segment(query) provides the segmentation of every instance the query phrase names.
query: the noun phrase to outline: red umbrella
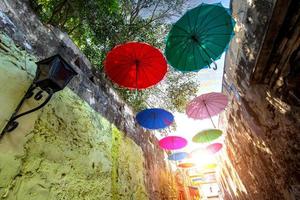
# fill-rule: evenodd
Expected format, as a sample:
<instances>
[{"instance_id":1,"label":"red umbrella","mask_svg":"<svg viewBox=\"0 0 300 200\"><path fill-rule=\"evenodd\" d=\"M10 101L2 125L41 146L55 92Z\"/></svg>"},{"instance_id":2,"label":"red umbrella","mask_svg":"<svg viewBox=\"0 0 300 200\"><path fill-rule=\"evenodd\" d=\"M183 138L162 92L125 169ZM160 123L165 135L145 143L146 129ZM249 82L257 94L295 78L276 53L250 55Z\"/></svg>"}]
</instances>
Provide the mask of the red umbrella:
<instances>
[{"instance_id":1,"label":"red umbrella","mask_svg":"<svg viewBox=\"0 0 300 200\"><path fill-rule=\"evenodd\" d=\"M204 94L197 97L192 100L188 105L186 109L186 113L190 118L197 119L203 119L210 118L215 115L219 114L222 110L224 110L228 103L228 99L227 98L224 94L215 92L211 92L211 93ZM213 120L212 122L215 128L215 126L213 122Z\"/></svg>"},{"instance_id":2,"label":"red umbrella","mask_svg":"<svg viewBox=\"0 0 300 200\"><path fill-rule=\"evenodd\" d=\"M148 44L139 42L130 42L114 47L107 55L106 59L104 63L104 69L109 78L114 82L123 87L134 89L144 89L154 85L161 81L165 75L167 71L167 63L162 53L157 49Z\"/></svg>"}]
</instances>

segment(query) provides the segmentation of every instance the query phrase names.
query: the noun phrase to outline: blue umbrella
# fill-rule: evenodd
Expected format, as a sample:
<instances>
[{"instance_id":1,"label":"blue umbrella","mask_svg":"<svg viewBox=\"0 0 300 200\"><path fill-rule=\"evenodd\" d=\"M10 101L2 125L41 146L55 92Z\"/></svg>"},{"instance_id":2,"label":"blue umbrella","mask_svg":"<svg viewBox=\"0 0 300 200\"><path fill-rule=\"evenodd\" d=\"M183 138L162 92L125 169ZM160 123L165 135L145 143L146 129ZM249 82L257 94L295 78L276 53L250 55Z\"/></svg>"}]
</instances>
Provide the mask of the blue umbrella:
<instances>
[{"instance_id":1,"label":"blue umbrella","mask_svg":"<svg viewBox=\"0 0 300 200\"><path fill-rule=\"evenodd\" d=\"M167 127L172 124L174 120L174 116L169 112L163 109L157 108L153 108L149 109L146 109L141 111L136 115L136 119L139 124L143 127L147 129L162 129Z\"/></svg>"},{"instance_id":2,"label":"blue umbrella","mask_svg":"<svg viewBox=\"0 0 300 200\"><path fill-rule=\"evenodd\" d=\"M188 153L184 152L176 152L178 153L174 153L168 156L168 159L171 160L177 161L185 159L188 155Z\"/></svg>"}]
</instances>

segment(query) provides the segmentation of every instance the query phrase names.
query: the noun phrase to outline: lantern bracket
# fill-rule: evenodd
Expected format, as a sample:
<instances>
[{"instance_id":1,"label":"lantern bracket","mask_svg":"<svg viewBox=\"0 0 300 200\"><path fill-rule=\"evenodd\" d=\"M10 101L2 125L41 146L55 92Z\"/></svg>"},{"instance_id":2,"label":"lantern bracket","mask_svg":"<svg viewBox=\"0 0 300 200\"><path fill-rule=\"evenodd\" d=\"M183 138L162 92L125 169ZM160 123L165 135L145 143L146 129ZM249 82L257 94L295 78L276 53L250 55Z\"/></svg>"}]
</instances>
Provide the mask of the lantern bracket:
<instances>
[{"instance_id":1,"label":"lantern bracket","mask_svg":"<svg viewBox=\"0 0 300 200\"><path fill-rule=\"evenodd\" d=\"M39 91L34 95L34 90L38 87L33 83L29 88L17 107L15 111L8 122L6 126L2 132L0 136L0 139L4 134L4 133L13 131L14 129L18 127L19 123L16 120L21 117L25 115L29 114L40 109L46 105L50 100L53 95L53 90L50 88L45 89L47 90L41 90ZM39 104L38 106L34 108L19 114L18 114L22 106L26 100L31 98L34 96L34 99L37 101L41 100L43 97L43 93L44 91L48 94L43 103Z\"/></svg>"},{"instance_id":2,"label":"lantern bracket","mask_svg":"<svg viewBox=\"0 0 300 200\"><path fill-rule=\"evenodd\" d=\"M0 135L0 140L4 133L13 131L20 124L16 120L21 117L25 115L29 114L42 108L49 102L51 98L54 93L64 89L71 79L78 74L74 68L69 64L58 54L40 61L35 64L37 64L37 68L35 77L32 83L24 96L18 105L10 119ZM20 109L26 100L31 98L32 96L37 101L44 99L42 103L41 103L36 107L32 109L19 114ZM44 93L48 93L47 97L43 98L44 97ZM38 89L35 93L34 91Z\"/></svg>"}]
</instances>

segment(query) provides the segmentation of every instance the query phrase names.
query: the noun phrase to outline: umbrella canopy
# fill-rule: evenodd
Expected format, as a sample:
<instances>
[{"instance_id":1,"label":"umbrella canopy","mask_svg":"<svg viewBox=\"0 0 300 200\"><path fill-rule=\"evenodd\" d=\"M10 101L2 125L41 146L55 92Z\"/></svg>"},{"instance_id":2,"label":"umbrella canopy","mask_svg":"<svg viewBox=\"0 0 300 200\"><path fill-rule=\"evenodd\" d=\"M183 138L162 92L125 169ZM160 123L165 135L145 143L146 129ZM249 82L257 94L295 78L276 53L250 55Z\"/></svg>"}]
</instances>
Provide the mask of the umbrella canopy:
<instances>
[{"instance_id":1,"label":"umbrella canopy","mask_svg":"<svg viewBox=\"0 0 300 200\"><path fill-rule=\"evenodd\" d=\"M190 168L195 166L195 164L193 163L187 162L185 163L181 163L177 165L178 167L183 168Z\"/></svg>"},{"instance_id":2,"label":"umbrella canopy","mask_svg":"<svg viewBox=\"0 0 300 200\"><path fill-rule=\"evenodd\" d=\"M217 166L217 164L213 163L209 164L207 164L202 167L205 169L215 169Z\"/></svg>"},{"instance_id":3,"label":"umbrella canopy","mask_svg":"<svg viewBox=\"0 0 300 200\"><path fill-rule=\"evenodd\" d=\"M167 38L165 54L167 59L171 66L180 71L197 71L210 65L214 60L219 59L221 55L226 49L233 34L233 30L235 23L228 9L223 7L221 3L215 4L206 4L202 3L197 7L186 12L173 26Z\"/></svg>"},{"instance_id":4,"label":"umbrella canopy","mask_svg":"<svg viewBox=\"0 0 300 200\"><path fill-rule=\"evenodd\" d=\"M209 145L206 147L206 149L207 151L212 154L216 153L222 149L222 144L220 143L214 143Z\"/></svg>"},{"instance_id":5,"label":"umbrella canopy","mask_svg":"<svg viewBox=\"0 0 300 200\"><path fill-rule=\"evenodd\" d=\"M203 119L210 118L215 115L219 114L222 110L224 110L228 103L228 99L227 98L224 94L216 92L210 92L212 93L207 93L199 96L195 98L190 102L186 108L186 113L188 117L195 119Z\"/></svg>"},{"instance_id":6,"label":"umbrella canopy","mask_svg":"<svg viewBox=\"0 0 300 200\"><path fill-rule=\"evenodd\" d=\"M149 129L160 129L165 128L173 123L174 119L174 116L169 112L163 109L157 108L153 108L149 109L146 109L141 111L136 115L136 119L139 124L143 127Z\"/></svg>"},{"instance_id":7,"label":"umbrella canopy","mask_svg":"<svg viewBox=\"0 0 300 200\"><path fill-rule=\"evenodd\" d=\"M196 178L203 178L203 173L198 173L200 174L191 175L189 176L191 179Z\"/></svg>"},{"instance_id":8,"label":"umbrella canopy","mask_svg":"<svg viewBox=\"0 0 300 200\"><path fill-rule=\"evenodd\" d=\"M218 138L222 135L222 131L218 129L208 129L210 130L205 130L198 133L192 138L192 141L198 143L205 143L210 142Z\"/></svg>"},{"instance_id":9,"label":"umbrella canopy","mask_svg":"<svg viewBox=\"0 0 300 200\"><path fill-rule=\"evenodd\" d=\"M178 153L174 153L168 156L168 159L171 160L177 161L185 159L189 154L185 152L176 152Z\"/></svg>"},{"instance_id":10,"label":"umbrella canopy","mask_svg":"<svg viewBox=\"0 0 300 200\"><path fill-rule=\"evenodd\" d=\"M204 178L198 177L196 178L194 178L191 180L195 182L200 181L204 181Z\"/></svg>"},{"instance_id":11,"label":"umbrella canopy","mask_svg":"<svg viewBox=\"0 0 300 200\"><path fill-rule=\"evenodd\" d=\"M161 52L157 49L148 44L139 42L129 42L124 44L116 46L108 53L104 63L104 69L107 75L112 81L121 86L126 88L135 89L144 89L154 85L161 81L165 75L167 71L167 63L164 57Z\"/></svg>"},{"instance_id":12,"label":"umbrella canopy","mask_svg":"<svg viewBox=\"0 0 300 200\"><path fill-rule=\"evenodd\" d=\"M180 149L186 146L187 144L187 140L184 138L177 136L168 136L164 138L159 141L159 146L163 149L169 150L173 150Z\"/></svg>"}]
</instances>

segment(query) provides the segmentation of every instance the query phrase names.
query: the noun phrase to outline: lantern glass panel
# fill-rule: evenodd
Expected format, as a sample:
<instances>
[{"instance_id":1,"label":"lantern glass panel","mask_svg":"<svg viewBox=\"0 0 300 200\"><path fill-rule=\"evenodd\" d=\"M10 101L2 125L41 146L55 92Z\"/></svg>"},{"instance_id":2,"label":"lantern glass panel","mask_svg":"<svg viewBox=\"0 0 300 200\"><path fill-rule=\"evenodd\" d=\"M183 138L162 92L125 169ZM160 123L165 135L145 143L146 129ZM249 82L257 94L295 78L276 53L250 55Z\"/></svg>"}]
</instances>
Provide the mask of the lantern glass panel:
<instances>
[{"instance_id":1,"label":"lantern glass panel","mask_svg":"<svg viewBox=\"0 0 300 200\"><path fill-rule=\"evenodd\" d=\"M41 61L37 63L38 67L36 75L35 83L40 87L45 90L50 89L54 92L58 91L63 89L74 76L77 75L76 71L61 57L59 55L55 55L55 56L49 58Z\"/></svg>"},{"instance_id":2,"label":"lantern glass panel","mask_svg":"<svg viewBox=\"0 0 300 200\"><path fill-rule=\"evenodd\" d=\"M41 81L47 79L49 76L50 66L46 64L41 64L40 66L39 64L37 71L38 75L37 76L38 80L36 81Z\"/></svg>"},{"instance_id":3,"label":"lantern glass panel","mask_svg":"<svg viewBox=\"0 0 300 200\"><path fill-rule=\"evenodd\" d=\"M54 73L52 74L51 79L62 88L64 88L71 79L73 76L73 72L70 70L68 68L64 63L60 62L60 66L58 67L53 68Z\"/></svg>"}]
</instances>

